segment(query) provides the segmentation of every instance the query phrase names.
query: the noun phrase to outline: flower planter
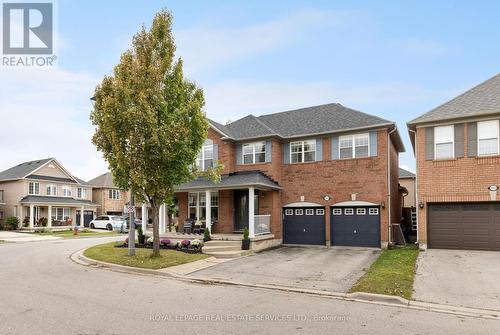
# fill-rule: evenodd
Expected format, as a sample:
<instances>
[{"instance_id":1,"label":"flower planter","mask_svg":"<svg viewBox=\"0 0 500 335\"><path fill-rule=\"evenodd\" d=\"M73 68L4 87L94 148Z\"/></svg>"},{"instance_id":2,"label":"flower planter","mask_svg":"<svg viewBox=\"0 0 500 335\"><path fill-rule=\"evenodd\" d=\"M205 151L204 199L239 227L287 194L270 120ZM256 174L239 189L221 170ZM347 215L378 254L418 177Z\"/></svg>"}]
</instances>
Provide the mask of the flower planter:
<instances>
[{"instance_id":1,"label":"flower planter","mask_svg":"<svg viewBox=\"0 0 500 335\"><path fill-rule=\"evenodd\" d=\"M243 239L242 242L242 250L250 250L250 239Z\"/></svg>"}]
</instances>

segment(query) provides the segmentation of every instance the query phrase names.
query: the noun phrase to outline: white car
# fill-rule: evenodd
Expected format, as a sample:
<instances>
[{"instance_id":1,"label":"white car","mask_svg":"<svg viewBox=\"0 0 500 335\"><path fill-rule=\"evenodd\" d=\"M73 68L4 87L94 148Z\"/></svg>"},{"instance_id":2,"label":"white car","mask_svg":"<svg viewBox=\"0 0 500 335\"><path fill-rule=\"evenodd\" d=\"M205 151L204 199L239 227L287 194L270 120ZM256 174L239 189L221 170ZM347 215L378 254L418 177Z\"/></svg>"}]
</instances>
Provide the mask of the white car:
<instances>
[{"instance_id":1,"label":"white car","mask_svg":"<svg viewBox=\"0 0 500 335\"><path fill-rule=\"evenodd\" d=\"M123 230L122 226L124 225L125 221L123 217L122 216L110 215L103 215L96 218L90 222L90 228L94 229L99 228L106 229L110 231L115 230Z\"/></svg>"}]
</instances>

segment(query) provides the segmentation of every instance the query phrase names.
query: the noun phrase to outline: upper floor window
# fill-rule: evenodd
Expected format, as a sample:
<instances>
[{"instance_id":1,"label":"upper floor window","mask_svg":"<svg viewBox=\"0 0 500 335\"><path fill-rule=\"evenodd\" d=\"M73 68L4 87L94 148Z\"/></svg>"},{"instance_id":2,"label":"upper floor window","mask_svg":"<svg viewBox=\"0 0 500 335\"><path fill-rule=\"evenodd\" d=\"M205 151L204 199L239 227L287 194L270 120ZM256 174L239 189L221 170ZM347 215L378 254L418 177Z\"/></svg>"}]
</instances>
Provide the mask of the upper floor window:
<instances>
[{"instance_id":1,"label":"upper floor window","mask_svg":"<svg viewBox=\"0 0 500 335\"><path fill-rule=\"evenodd\" d=\"M86 199L87 197L87 190L88 189L84 188L79 187L78 189L77 187L77 198Z\"/></svg>"},{"instance_id":2,"label":"upper floor window","mask_svg":"<svg viewBox=\"0 0 500 335\"><path fill-rule=\"evenodd\" d=\"M306 140L304 141L298 141L290 143L290 163L298 163L314 161L316 160L316 140Z\"/></svg>"},{"instance_id":3,"label":"upper floor window","mask_svg":"<svg viewBox=\"0 0 500 335\"><path fill-rule=\"evenodd\" d=\"M362 134L348 135L339 137L339 155L340 159L356 158L369 157L369 133L364 133Z\"/></svg>"},{"instance_id":4,"label":"upper floor window","mask_svg":"<svg viewBox=\"0 0 500 335\"><path fill-rule=\"evenodd\" d=\"M49 184L48 186L47 184L46 190L46 194L52 196L58 195L57 194L57 186L55 185Z\"/></svg>"},{"instance_id":5,"label":"upper floor window","mask_svg":"<svg viewBox=\"0 0 500 335\"><path fill-rule=\"evenodd\" d=\"M252 164L265 162L266 148L266 144L263 140L263 142L259 142L243 144L242 148L243 160L243 164Z\"/></svg>"},{"instance_id":6,"label":"upper floor window","mask_svg":"<svg viewBox=\"0 0 500 335\"><path fill-rule=\"evenodd\" d=\"M4 199L4 190L0 190L0 201L1 203Z\"/></svg>"},{"instance_id":7,"label":"upper floor window","mask_svg":"<svg viewBox=\"0 0 500 335\"><path fill-rule=\"evenodd\" d=\"M435 159L447 159L454 158L454 128L453 124L448 126L442 126L434 128L434 135L435 155Z\"/></svg>"},{"instance_id":8,"label":"upper floor window","mask_svg":"<svg viewBox=\"0 0 500 335\"><path fill-rule=\"evenodd\" d=\"M120 191L115 189L110 189L108 193L108 198L110 199L119 200L120 198Z\"/></svg>"},{"instance_id":9,"label":"upper floor window","mask_svg":"<svg viewBox=\"0 0 500 335\"><path fill-rule=\"evenodd\" d=\"M491 121L485 121L477 123L478 144L478 155L482 156L491 155L495 155L499 154L499 120L493 120Z\"/></svg>"},{"instance_id":10,"label":"upper floor window","mask_svg":"<svg viewBox=\"0 0 500 335\"><path fill-rule=\"evenodd\" d=\"M39 195L40 193L40 186L38 182L29 182L29 188L28 193L31 195Z\"/></svg>"},{"instance_id":11,"label":"upper floor window","mask_svg":"<svg viewBox=\"0 0 500 335\"><path fill-rule=\"evenodd\" d=\"M213 149L214 151L213 141L209 139L207 139L204 143L204 144L200 152L197 157L196 161L196 165L199 170L204 171L212 167L213 167Z\"/></svg>"},{"instance_id":12,"label":"upper floor window","mask_svg":"<svg viewBox=\"0 0 500 335\"><path fill-rule=\"evenodd\" d=\"M63 186L62 189L64 198L65 197L71 197L72 193L71 188L70 186Z\"/></svg>"}]
</instances>

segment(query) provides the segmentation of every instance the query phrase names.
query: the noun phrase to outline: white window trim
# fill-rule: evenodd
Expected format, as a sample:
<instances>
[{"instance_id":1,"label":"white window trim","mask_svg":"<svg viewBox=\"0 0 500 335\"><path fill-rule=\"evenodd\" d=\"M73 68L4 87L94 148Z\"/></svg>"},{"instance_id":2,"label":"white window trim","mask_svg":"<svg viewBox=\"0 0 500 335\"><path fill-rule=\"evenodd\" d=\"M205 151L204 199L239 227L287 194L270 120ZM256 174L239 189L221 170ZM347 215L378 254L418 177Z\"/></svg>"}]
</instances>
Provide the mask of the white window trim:
<instances>
[{"instance_id":1,"label":"white window trim","mask_svg":"<svg viewBox=\"0 0 500 335\"><path fill-rule=\"evenodd\" d=\"M338 215L342 215L342 209L338 208L334 209L333 208L332 214L336 216Z\"/></svg>"},{"instance_id":2,"label":"white window trim","mask_svg":"<svg viewBox=\"0 0 500 335\"><path fill-rule=\"evenodd\" d=\"M316 209L316 215L324 215L324 209Z\"/></svg>"},{"instance_id":3,"label":"white window trim","mask_svg":"<svg viewBox=\"0 0 500 335\"><path fill-rule=\"evenodd\" d=\"M202 208L205 208L207 199L205 199L205 204L201 205L201 195L205 196L206 195L204 191L200 192L189 192L188 195L188 218L189 218L191 210L191 208L194 208L196 213L196 219L201 221L202 220L201 216ZM220 200L218 191L211 191L211 209L214 208L219 208L219 202ZM195 205L191 205L190 200L191 195L196 195L196 201ZM215 195L217 195L217 204L214 205L212 198Z\"/></svg>"},{"instance_id":4,"label":"white window trim","mask_svg":"<svg viewBox=\"0 0 500 335\"><path fill-rule=\"evenodd\" d=\"M29 182L28 185L28 194L31 195L40 195L40 183L38 182ZM33 184L33 192L30 191L30 185ZM38 192L36 192L37 187L35 186L38 185Z\"/></svg>"},{"instance_id":5,"label":"white window trim","mask_svg":"<svg viewBox=\"0 0 500 335\"><path fill-rule=\"evenodd\" d=\"M477 155L482 157L495 156L500 154L500 121L498 120L485 120L483 121L478 121L477 124L477 147L476 149ZM497 131L497 151L496 153L488 154L480 154L479 147L480 140L481 140L494 139L492 138L485 138L481 139L480 136L479 128L479 124L485 122L490 122L492 121L496 121Z\"/></svg>"},{"instance_id":6,"label":"white window trim","mask_svg":"<svg viewBox=\"0 0 500 335\"><path fill-rule=\"evenodd\" d=\"M305 211L305 215L312 216L310 215L314 215L314 209L306 209Z\"/></svg>"},{"instance_id":7,"label":"white window trim","mask_svg":"<svg viewBox=\"0 0 500 335\"><path fill-rule=\"evenodd\" d=\"M317 155L316 140L314 139L307 139L309 140L296 141L290 142L289 145L289 160L290 164L294 164L312 162L316 161ZM292 144L296 143L301 143L301 146L302 160L297 162L292 162ZM305 142L309 142L307 141L311 141L315 142L314 145L314 150L312 150L304 151L304 148ZM307 153L312 152L314 152L314 160L310 161L305 161L305 155L306 151Z\"/></svg>"},{"instance_id":8,"label":"white window trim","mask_svg":"<svg viewBox=\"0 0 500 335\"><path fill-rule=\"evenodd\" d=\"M113 189L109 189L108 192L108 199L115 200L120 200L121 196L121 194L120 190ZM111 191L111 198L109 195Z\"/></svg>"},{"instance_id":9,"label":"white window trim","mask_svg":"<svg viewBox=\"0 0 500 335\"><path fill-rule=\"evenodd\" d=\"M47 184L46 186L46 190L47 192L50 187L50 194L47 194L47 196L57 196L57 185L53 184ZM52 190L55 190L53 193Z\"/></svg>"},{"instance_id":10,"label":"white window trim","mask_svg":"<svg viewBox=\"0 0 500 335\"><path fill-rule=\"evenodd\" d=\"M62 188L62 196L65 197L72 197L72 188L69 186L63 185ZM68 196L67 191L69 191L69 195Z\"/></svg>"},{"instance_id":11,"label":"white window trim","mask_svg":"<svg viewBox=\"0 0 500 335\"><path fill-rule=\"evenodd\" d=\"M369 213L367 214L372 215L379 215L379 209L377 208L369 208Z\"/></svg>"},{"instance_id":12,"label":"white window trim","mask_svg":"<svg viewBox=\"0 0 500 335\"><path fill-rule=\"evenodd\" d=\"M454 133L455 135L454 125L444 125L442 126L434 127L434 160L445 160L454 159L455 157L455 138ZM436 157L437 151L437 146L438 144L449 143L447 142L436 143L436 129L443 127L452 127L452 134L453 132L452 141L452 148L453 152L452 157L444 158L438 158Z\"/></svg>"},{"instance_id":13,"label":"white window trim","mask_svg":"<svg viewBox=\"0 0 500 335\"><path fill-rule=\"evenodd\" d=\"M263 154L266 155L266 141L257 141L259 142L243 143L241 149L241 161L242 165L259 164L266 163L265 157L263 162L256 162L256 153L259 154L265 153ZM245 155L244 148L246 146L251 146L252 148L252 162L250 163L245 163L245 158L244 160ZM264 151L262 151L256 152L256 145L263 145Z\"/></svg>"},{"instance_id":14,"label":"white window trim","mask_svg":"<svg viewBox=\"0 0 500 335\"><path fill-rule=\"evenodd\" d=\"M206 171L207 169L205 166L205 149L207 148L211 148L212 152L212 160L214 163L214 157L213 159L214 153L214 144L212 140L209 140L212 142L209 144L203 144L201 151L200 168L201 171ZM198 159L199 158L195 159L198 160Z\"/></svg>"},{"instance_id":15,"label":"white window trim","mask_svg":"<svg viewBox=\"0 0 500 335\"><path fill-rule=\"evenodd\" d=\"M285 209L285 215L290 216L292 216L294 211L292 210L294 209Z\"/></svg>"},{"instance_id":16,"label":"white window trim","mask_svg":"<svg viewBox=\"0 0 500 335\"><path fill-rule=\"evenodd\" d=\"M77 198L82 199L87 199L87 188L82 187L78 187L76 191L76 194ZM81 192L80 196L78 195L79 191Z\"/></svg>"},{"instance_id":17,"label":"white window trim","mask_svg":"<svg viewBox=\"0 0 500 335\"><path fill-rule=\"evenodd\" d=\"M339 143L338 154L338 158L341 159L346 159L365 158L370 157L371 153L370 152L371 143L370 142L370 134L368 133L358 133L356 134L347 135L339 136L338 139ZM356 136L367 136L368 140L368 145L367 143L368 148L367 152L368 152L367 156L357 157L356 156L356 151L355 140ZM341 158L341 156L340 152L342 148L349 148L347 147L341 147L340 145L342 137L343 139L347 138L348 137L352 137L351 141L352 155L351 157Z\"/></svg>"}]
</instances>

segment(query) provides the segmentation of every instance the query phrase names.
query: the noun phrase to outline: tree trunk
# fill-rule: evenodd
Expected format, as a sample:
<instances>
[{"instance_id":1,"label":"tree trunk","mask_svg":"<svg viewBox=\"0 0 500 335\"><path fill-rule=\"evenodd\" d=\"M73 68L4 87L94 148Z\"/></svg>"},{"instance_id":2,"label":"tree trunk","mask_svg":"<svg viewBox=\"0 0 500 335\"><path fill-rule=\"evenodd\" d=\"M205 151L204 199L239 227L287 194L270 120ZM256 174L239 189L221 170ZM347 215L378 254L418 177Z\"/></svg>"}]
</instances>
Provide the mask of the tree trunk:
<instances>
[{"instance_id":1,"label":"tree trunk","mask_svg":"<svg viewBox=\"0 0 500 335\"><path fill-rule=\"evenodd\" d=\"M152 209L153 223L153 250L152 257L160 257L160 248L159 227L159 207L157 203L152 201L151 205Z\"/></svg>"}]
</instances>

